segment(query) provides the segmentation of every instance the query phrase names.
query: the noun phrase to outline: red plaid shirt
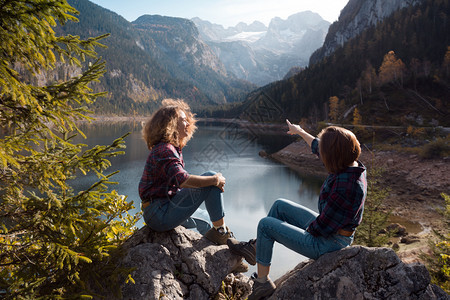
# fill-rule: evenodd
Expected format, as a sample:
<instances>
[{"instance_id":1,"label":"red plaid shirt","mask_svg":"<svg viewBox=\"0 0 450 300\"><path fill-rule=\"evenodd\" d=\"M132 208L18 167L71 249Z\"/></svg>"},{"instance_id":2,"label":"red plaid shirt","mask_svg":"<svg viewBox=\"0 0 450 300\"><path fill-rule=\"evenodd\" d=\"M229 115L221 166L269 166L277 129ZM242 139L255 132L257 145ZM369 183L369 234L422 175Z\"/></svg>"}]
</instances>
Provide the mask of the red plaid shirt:
<instances>
[{"instance_id":1,"label":"red plaid shirt","mask_svg":"<svg viewBox=\"0 0 450 300\"><path fill-rule=\"evenodd\" d=\"M319 197L318 205L319 211L319 215L309 226L308 231L314 236L328 236L336 232L340 229L351 231L355 230L357 226L361 223L367 191L366 169L364 165L358 161L358 167L349 167L345 170L336 174L329 174L322 186ZM312 152L319 155L319 148L318 150L319 139L315 138L311 144Z\"/></svg>"},{"instance_id":2,"label":"red plaid shirt","mask_svg":"<svg viewBox=\"0 0 450 300\"><path fill-rule=\"evenodd\" d=\"M188 172L184 169L184 163L181 149L169 143L161 142L152 148L147 159L145 166L139 185L139 194L142 201L143 202L151 201L152 198L170 198L174 196L180 188L180 186L189 176Z\"/></svg>"}]
</instances>

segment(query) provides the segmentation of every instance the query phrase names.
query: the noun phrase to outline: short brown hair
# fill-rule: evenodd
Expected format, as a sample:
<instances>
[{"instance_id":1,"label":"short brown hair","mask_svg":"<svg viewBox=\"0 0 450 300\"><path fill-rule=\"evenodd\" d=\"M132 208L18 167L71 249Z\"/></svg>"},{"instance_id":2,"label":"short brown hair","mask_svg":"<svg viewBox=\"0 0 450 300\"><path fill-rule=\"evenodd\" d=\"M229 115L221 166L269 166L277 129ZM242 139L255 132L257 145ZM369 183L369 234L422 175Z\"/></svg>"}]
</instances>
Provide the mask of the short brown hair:
<instances>
[{"instance_id":1,"label":"short brown hair","mask_svg":"<svg viewBox=\"0 0 450 300\"><path fill-rule=\"evenodd\" d=\"M170 143L181 148L185 146L196 130L196 121L195 116L191 111L189 105L181 99L176 100L174 99L166 99L162 101L162 107L157 110L144 125L142 132L143 137L146 142L148 149L151 150L153 146L161 142ZM189 124L187 128L188 135L180 141L177 127L178 119L180 115L180 111L183 111L186 115L186 119Z\"/></svg>"},{"instance_id":2,"label":"short brown hair","mask_svg":"<svg viewBox=\"0 0 450 300\"><path fill-rule=\"evenodd\" d=\"M329 126L321 131L318 136L319 140L319 150L320 156L325 166L329 172L335 174L343 171L350 165L359 158L361 151L360 144L353 132L344 128L333 126Z\"/></svg>"}]
</instances>

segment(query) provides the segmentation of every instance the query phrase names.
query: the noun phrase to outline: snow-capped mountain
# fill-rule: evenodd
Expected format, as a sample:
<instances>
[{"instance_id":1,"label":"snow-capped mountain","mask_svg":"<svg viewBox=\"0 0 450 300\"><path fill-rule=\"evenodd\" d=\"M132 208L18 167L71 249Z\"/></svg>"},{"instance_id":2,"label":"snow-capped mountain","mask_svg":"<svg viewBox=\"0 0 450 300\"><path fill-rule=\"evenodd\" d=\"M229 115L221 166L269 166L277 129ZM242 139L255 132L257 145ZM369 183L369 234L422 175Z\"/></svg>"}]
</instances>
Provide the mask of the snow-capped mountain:
<instances>
[{"instance_id":1,"label":"snow-capped mountain","mask_svg":"<svg viewBox=\"0 0 450 300\"><path fill-rule=\"evenodd\" d=\"M316 13L307 11L292 15L285 20L278 18L273 18L267 28L262 22L256 21L249 25L241 23L234 27L225 28L220 25L215 24L196 18L192 19L199 30L200 36L215 52L228 70L239 78L247 80L258 85L262 85L282 79L292 67L303 67L307 65L310 56L317 48L321 47L327 33L330 23L324 20Z\"/></svg>"}]
</instances>

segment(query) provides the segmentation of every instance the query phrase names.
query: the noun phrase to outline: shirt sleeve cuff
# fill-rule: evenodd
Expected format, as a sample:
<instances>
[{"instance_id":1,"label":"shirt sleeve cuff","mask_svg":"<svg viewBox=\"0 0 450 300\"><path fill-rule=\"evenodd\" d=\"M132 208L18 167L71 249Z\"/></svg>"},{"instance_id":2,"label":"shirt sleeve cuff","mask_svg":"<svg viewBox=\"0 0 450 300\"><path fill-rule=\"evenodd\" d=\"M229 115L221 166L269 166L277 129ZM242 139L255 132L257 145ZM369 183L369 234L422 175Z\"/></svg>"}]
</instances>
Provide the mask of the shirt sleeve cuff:
<instances>
[{"instance_id":1,"label":"shirt sleeve cuff","mask_svg":"<svg viewBox=\"0 0 450 300\"><path fill-rule=\"evenodd\" d=\"M176 182L178 183L178 187L179 186L187 180L189 176L189 173L186 171L182 172L181 172L176 175Z\"/></svg>"},{"instance_id":2,"label":"shirt sleeve cuff","mask_svg":"<svg viewBox=\"0 0 450 300\"><path fill-rule=\"evenodd\" d=\"M311 149L313 154L319 155L319 140L320 139L316 138L311 142Z\"/></svg>"}]
</instances>

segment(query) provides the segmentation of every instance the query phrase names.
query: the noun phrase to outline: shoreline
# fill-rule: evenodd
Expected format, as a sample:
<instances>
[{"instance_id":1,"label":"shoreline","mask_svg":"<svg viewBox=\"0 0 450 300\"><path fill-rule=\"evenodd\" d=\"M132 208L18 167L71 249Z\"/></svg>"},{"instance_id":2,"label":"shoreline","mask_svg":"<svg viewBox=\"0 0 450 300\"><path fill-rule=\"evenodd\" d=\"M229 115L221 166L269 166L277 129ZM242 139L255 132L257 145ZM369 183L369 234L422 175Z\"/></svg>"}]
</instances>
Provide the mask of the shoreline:
<instances>
[{"instance_id":1,"label":"shoreline","mask_svg":"<svg viewBox=\"0 0 450 300\"><path fill-rule=\"evenodd\" d=\"M282 130L286 129L286 123L259 123L251 122L247 120L238 119L234 118L233 119L223 118L205 118L201 117L196 119L198 123L208 123L231 124L236 124L242 127L248 127L252 128L256 127L263 128L269 128ZM114 122L123 122L144 121L144 122L150 118L150 116L119 116L97 115L88 116L94 119L92 120L80 120L76 122L89 123Z\"/></svg>"},{"instance_id":2,"label":"shoreline","mask_svg":"<svg viewBox=\"0 0 450 300\"><path fill-rule=\"evenodd\" d=\"M395 222L408 228L409 236L415 238L419 241L410 244L398 243L400 248L397 254L405 263L422 262L419 255L430 250L427 243L432 234L431 228L442 228L442 217L436 209L444 207L445 203L440 193L450 191L450 183L446 178L450 171L449 158L428 160L421 159L416 155L387 151L370 151L364 148L359 159L369 169L374 168L382 168L383 172L380 184L389 190L388 195L384 201L385 210L392 210L391 215ZM304 141L297 141L269 156L272 159L287 166L296 172L309 176L317 176L323 178L327 176L326 170L316 155L312 154L311 150ZM412 229L415 224L419 224L421 229Z\"/></svg>"},{"instance_id":3,"label":"shoreline","mask_svg":"<svg viewBox=\"0 0 450 300\"><path fill-rule=\"evenodd\" d=\"M441 196L441 192L450 193L450 181L446 179L450 171L450 157L428 160L422 159L416 155L391 151L372 151L363 147L360 159L369 170L374 167L383 169L383 175L380 181L381 185L389 189L389 194L385 201L385 210L391 210L391 214L401 225L409 223L414 227L418 224L422 230L408 230L413 236L418 238L419 242L408 244L399 243L400 249L397 254L405 262L420 262L420 253L428 251L427 241L432 234L431 228L442 228L442 216L437 212L437 208L444 208L444 200ZM310 149L304 141L297 141L272 154L263 153L265 157L285 165L294 171L303 175L325 179L327 172L316 155L312 154ZM262 124L234 119L198 118L198 122L202 124L222 124L226 126L233 124L240 128L246 128L252 131L258 130L266 132L286 132L286 124ZM91 116L96 120L82 122L91 124L105 122L145 122L149 117L137 116Z\"/></svg>"},{"instance_id":4,"label":"shoreline","mask_svg":"<svg viewBox=\"0 0 450 300\"><path fill-rule=\"evenodd\" d=\"M198 122L207 123L237 124L243 127L249 127L251 128L256 127L263 128L282 129L282 130L286 129L286 125L284 122L276 123L258 123L236 118L221 118L201 117L196 118ZM148 116L136 115L123 116L113 115L92 115L88 116L95 119L91 121L85 120L80 120L76 122L118 122L141 121L146 121L151 115L149 114ZM394 129L407 129L407 126L398 126L364 125L358 125L363 128ZM450 127L437 126L435 127L419 127L422 128L432 128L441 130L445 133L450 133ZM343 127L348 128L353 128L355 125L347 124L341 124L325 123L327 126L334 125Z\"/></svg>"}]
</instances>

